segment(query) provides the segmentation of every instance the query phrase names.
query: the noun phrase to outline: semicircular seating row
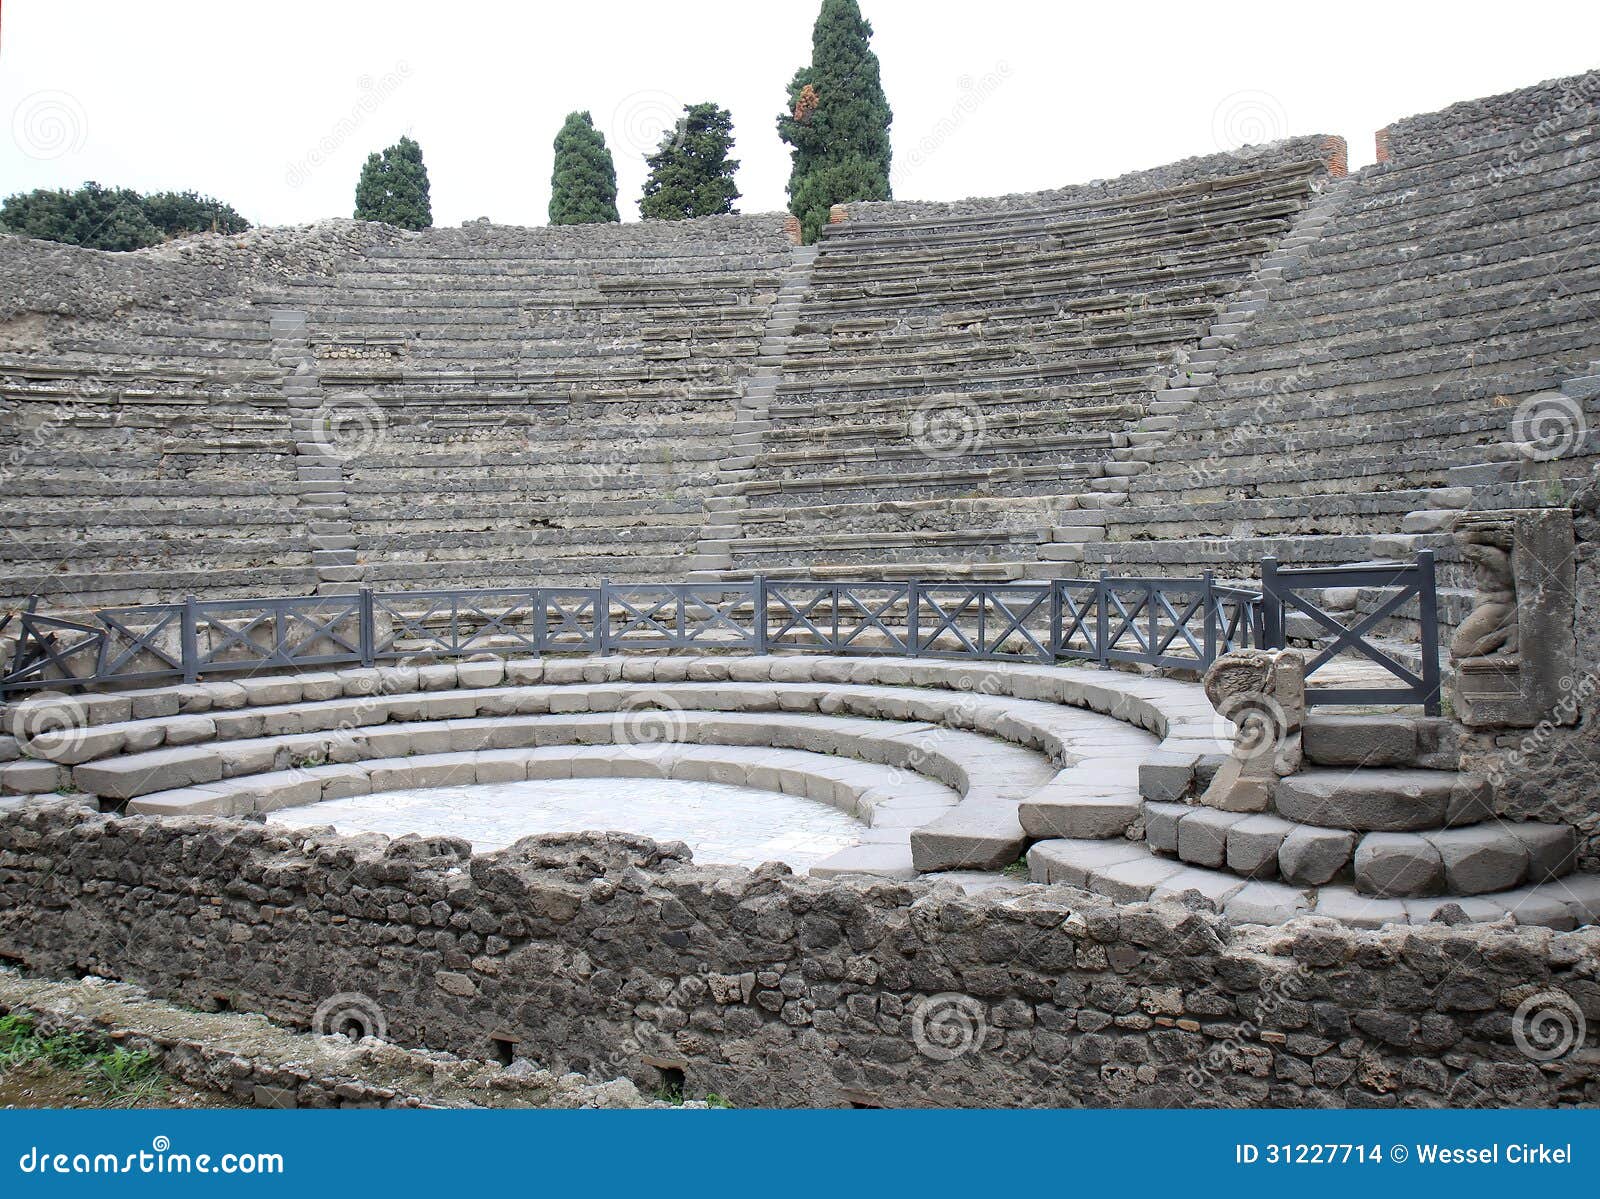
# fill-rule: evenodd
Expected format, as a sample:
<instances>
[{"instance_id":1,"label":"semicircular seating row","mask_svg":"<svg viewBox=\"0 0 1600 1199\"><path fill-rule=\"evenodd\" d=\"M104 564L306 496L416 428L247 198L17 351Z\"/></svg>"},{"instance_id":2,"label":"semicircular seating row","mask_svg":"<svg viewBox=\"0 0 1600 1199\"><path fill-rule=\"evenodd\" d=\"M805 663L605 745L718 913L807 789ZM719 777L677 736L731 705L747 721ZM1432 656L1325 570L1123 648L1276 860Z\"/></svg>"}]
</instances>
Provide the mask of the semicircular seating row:
<instances>
[{"instance_id":1,"label":"semicircular seating row","mask_svg":"<svg viewBox=\"0 0 1600 1199\"><path fill-rule=\"evenodd\" d=\"M586 659L470 662L254 678L78 697L35 697L16 709L26 759L0 769L6 790L39 793L76 789L128 813L175 817L234 816L400 789L569 777L659 777L725 782L822 800L864 822L863 841L812 868L816 874L869 873L903 878L944 871L997 871L1027 853L1031 876L1135 901L1193 892L1238 921L1275 922L1303 913L1331 915L1356 925L1429 920L1448 897L1381 898L1350 884L1349 852L1313 884L1276 860L1277 846L1295 829L1314 838L1327 818L1308 808L1299 826L1278 818L1273 850L1243 865L1244 850L1273 837L1231 814L1165 802L1176 771L1201 784L1223 759L1231 731L1192 684L1080 668L817 657L706 658L616 656ZM1600 917L1600 879L1564 878L1575 854L1570 830L1508 825L1500 839L1522 856L1515 889L1457 900L1472 917L1568 926ZM1208 838L1224 851L1209 858L1190 850L1189 841ZM1176 830L1194 821L1181 848Z\"/></svg>"}]
</instances>

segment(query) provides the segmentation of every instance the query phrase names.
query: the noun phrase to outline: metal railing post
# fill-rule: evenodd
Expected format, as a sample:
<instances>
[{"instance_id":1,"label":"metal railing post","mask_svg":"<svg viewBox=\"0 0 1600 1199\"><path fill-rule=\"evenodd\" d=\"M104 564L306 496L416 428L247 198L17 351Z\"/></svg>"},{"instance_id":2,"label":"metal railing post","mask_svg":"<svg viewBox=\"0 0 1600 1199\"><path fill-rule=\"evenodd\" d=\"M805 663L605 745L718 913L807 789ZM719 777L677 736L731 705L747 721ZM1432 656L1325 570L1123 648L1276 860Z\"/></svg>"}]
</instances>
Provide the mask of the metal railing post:
<instances>
[{"instance_id":1,"label":"metal railing post","mask_svg":"<svg viewBox=\"0 0 1600 1199\"><path fill-rule=\"evenodd\" d=\"M1097 663L1104 668L1109 662L1107 640L1109 629L1108 606L1109 576L1107 571L1102 570L1097 581L1096 592L1096 639Z\"/></svg>"},{"instance_id":2,"label":"metal railing post","mask_svg":"<svg viewBox=\"0 0 1600 1199\"><path fill-rule=\"evenodd\" d=\"M197 681L199 660L197 620L197 598L193 595L187 595L184 600L181 618L181 640L180 653L185 682L191 684Z\"/></svg>"},{"instance_id":3,"label":"metal railing post","mask_svg":"<svg viewBox=\"0 0 1600 1199\"><path fill-rule=\"evenodd\" d=\"M1063 588L1063 580L1055 579L1050 582L1051 591L1049 613L1050 630L1048 644L1048 661L1053 662L1059 660L1064 639L1062 626L1064 617Z\"/></svg>"},{"instance_id":4,"label":"metal railing post","mask_svg":"<svg viewBox=\"0 0 1600 1199\"><path fill-rule=\"evenodd\" d=\"M358 626L359 650L362 666L371 668L375 663L376 645L373 593L370 587L362 586L358 593Z\"/></svg>"},{"instance_id":5,"label":"metal railing post","mask_svg":"<svg viewBox=\"0 0 1600 1199\"><path fill-rule=\"evenodd\" d=\"M1279 591L1278 562L1275 557L1269 556L1261 560L1263 624L1261 649L1285 649L1282 597Z\"/></svg>"},{"instance_id":6,"label":"metal railing post","mask_svg":"<svg viewBox=\"0 0 1600 1199\"><path fill-rule=\"evenodd\" d=\"M919 618L920 594L918 580L912 579L907 581L907 610L906 621L908 654L912 657L918 657L920 649L920 626Z\"/></svg>"},{"instance_id":7,"label":"metal railing post","mask_svg":"<svg viewBox=\"0 0 1600 1199\"><path fill-rule=\"evenodd\" d=\"M1433 550L1423 549L1417 555L1419 616L1421 629L1420 646L1423 686L1424 693L1421 697L1427 716L1439 716L1441 711L1441 689L1435 565Z\"/></svg>"},{"instance_id":8,"label":"metal railing post","mask_svg":"<svg viewBox=\"0 0 1600 1199\"><path fill-rule=\"evenodd\" d=\"M769 654L767 615L767 582L764 574L757 574L754 583L752 623L755 647L755 653L762 655Z\"/></svg>"},{"instance_id":9,"label":"metal railing post","mask_svg":"<svg viewBox=\"0 0 1600 1199\"><path fill-rule=\"evenodd\" d=\"M597 652L603 656L611 653L611 591L612 585L610 579L602 579L600 583L597 617Z\"/></svg>"},{"instance_id":10,"label":"metal railing post","mask_svg":"<svg viewBox=\"0 0 1600 1199\"><path fill-rule=\"evenodd\" d=\"M1202 603L1204 615L1204 659L1201 665L1207 669L1217 658L1218 621L1216 608L1213 571L1205 571L1202 577Z\"/></svg>"}]
</instances>

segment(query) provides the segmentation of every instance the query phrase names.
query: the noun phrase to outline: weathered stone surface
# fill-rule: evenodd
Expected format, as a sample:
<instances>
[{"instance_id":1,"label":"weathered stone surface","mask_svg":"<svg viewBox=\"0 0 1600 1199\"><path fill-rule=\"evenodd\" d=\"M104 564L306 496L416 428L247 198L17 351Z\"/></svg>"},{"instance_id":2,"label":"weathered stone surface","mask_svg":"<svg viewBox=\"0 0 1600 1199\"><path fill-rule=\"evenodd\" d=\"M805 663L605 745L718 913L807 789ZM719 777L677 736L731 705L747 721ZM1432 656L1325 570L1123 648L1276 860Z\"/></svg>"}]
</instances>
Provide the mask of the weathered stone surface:
<instances>
[{"instance_id":1,"label":"weathered stone surface","mask_svg":"<svg viewBox=\"0 0 1600 1199\"><path fill-rule=\"evenodd\" d=\"M1339 876L1350 865L1358 836L1353 832L1310 825L1295 825L1285 836L1278 849L1278 870L1287 882L1303 886L1322 885Z\"/></svg>"},{"instance_id":2,"label":"weathered stone surface","mask_svg":"<svg viewBox=\"0 0 1600 1199\"><path fill-rule=\"evenodd\" d=\"M1259 814L1248 816L1231 826L1226 832L1226 866L1233 872L1252 878L1272 878L1278 873L1278 855L1284 839L1296 826L1272 814Z\"/></svg>"},{"instance_id":3,"label":"weathered stone surface","mask_svg":"<svg viewBox=\"0 0 1600 1199\"><path fill-rule=\"evenodd\" d=\"M1529 852L1522 840L1500 825L1491 823L1469 827L1443 830L1426 834L1426 839L1438 850L1444 864L1447 890L1452 894L1470 895L1509 890L1519 885L1528 874Z\"/></svg>"},{"instance_id":4,"label":"weathered stone surface","mask_svg":"<svg viewBox=\"0 0 1600 1199\"><path fill-rule=\"evenodd\" d=\"M1361 839L1354 856L1356 888L1365 894L1383 897L1421 896L1439 892L1445 881L1445 867L1439 851L1426 837L1407 833L1371 833Z\"/></svg>"}]
</instances>

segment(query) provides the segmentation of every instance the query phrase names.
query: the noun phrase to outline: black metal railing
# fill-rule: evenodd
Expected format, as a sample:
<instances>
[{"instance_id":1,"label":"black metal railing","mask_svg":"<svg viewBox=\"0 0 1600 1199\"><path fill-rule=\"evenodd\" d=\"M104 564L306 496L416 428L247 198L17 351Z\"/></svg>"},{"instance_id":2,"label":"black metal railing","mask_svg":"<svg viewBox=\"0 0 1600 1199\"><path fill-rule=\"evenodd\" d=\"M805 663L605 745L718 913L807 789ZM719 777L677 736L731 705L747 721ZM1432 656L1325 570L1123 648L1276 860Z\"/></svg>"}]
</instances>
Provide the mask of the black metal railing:
<instances>
[{"instance_id":1,"label":"black metal railing","mask_svg":"<svg viewBox=\"0 0 1600 1199\"><path fill-rule=\"evenodd\" d=\"M1417 703L1437 712L1439 685L1433 559L1425 552L1414 563L1287 570L1264 560L1261 591L1199 578L1117 577L1020 582L754 580L704 583L603 583L595 587L546 587L384 592L364 588L344 595L183 602L107 609L79 622L28 609L14 614L16 649L0 683L8 695L35 690L198 680L227 674L430 659L658 650L781 651L1037 662L1074 661L1200 671L1230 649L1285 646L1291 638L1286 613L1312 621L1310 674L1353 656L1374 664L1400 686L1312 687L1312 703ZM1421 609L1421 668L1413 671L1368 634L1409 604ZM1345 625L1315 597L1332 587L1396 591L1353 625Z\"/></svg>"}]
</instances>

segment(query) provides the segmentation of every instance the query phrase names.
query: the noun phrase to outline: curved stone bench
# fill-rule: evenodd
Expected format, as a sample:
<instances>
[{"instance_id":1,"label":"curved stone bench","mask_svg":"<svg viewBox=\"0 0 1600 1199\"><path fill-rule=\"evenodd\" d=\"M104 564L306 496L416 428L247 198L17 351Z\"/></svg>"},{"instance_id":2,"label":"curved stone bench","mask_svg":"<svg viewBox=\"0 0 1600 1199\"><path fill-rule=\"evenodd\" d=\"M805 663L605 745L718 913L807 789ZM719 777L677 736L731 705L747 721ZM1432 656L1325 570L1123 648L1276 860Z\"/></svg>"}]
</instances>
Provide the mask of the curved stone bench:
<instances>
[{"instance_id":1,"label":"curved stone bench","mask_svg":"<svg viewBox=\"0 0 1600 1199\"><path fill-rule=\"evenodd\" d=\"M179 815L246 810L263 813L299 809L300 820L277 818L277 822L303 827L318 824L318 806L324 801L402 789L572 778L655 778L730 784L824 802L863 822L861 843L841 850L812 865L808 873L821 878L855 872L905 880L916 876L909 838L912 829L961 801L955 788L887 766L838 759L829 755L792 749L676 744L640 749L632 746L595 745L481 750L292 769L144 796L128 806L132 814Z\"/></svg>"},{"instance_id":2,"label":"curved stone bench","mask_svg":"<svg viewBox=\"0 0 1600 1199\"><path fill-rule=\"evenodd\" d=\"M27 776L28 790L43 791L70 783L115 802L273 768L280 753L316 762L333 753L369 757L343 745L366 731L366 745L406 745L408 752L469 752L477 735L519 735L458 727L459 743L440 742L428 723L461 725L535 712L616 711L641 695L626 683L654 683L662 699L698 709L792 714L836 712L870 719L840 751L891 762L908 751L875 746L869 733L886 734L885 722L916 722L944 748L912 747L920 769L962 788L963 803L917 831L912 840L919 870L992 869L1013 862L1033 836L1120 835L1138 819L1141 762L1157 757L1155 742L1138 728L1165 737L1154 771L1191 777L1200 760L1226 752L1226 728L1193 685L1074 667L791 656L697 658L619 657L452 663L264 677L24 703L17 722L43 728L65 719L67 732L33 737L25 751L77 760L70 773L48 761L21 762L23 771L49 771L49 781ZM1065 769L1034 772L1013 759L997 774L973 779L968 766L1019 746ZM782 745L770 719L738 734ZM583 735L603 739L610 722L587 725ZM1097 722L1062 706L1088 709L1114 718ZM968 730L988 734L969 743L949 740Z\"/></svg>"}]
</instances>

